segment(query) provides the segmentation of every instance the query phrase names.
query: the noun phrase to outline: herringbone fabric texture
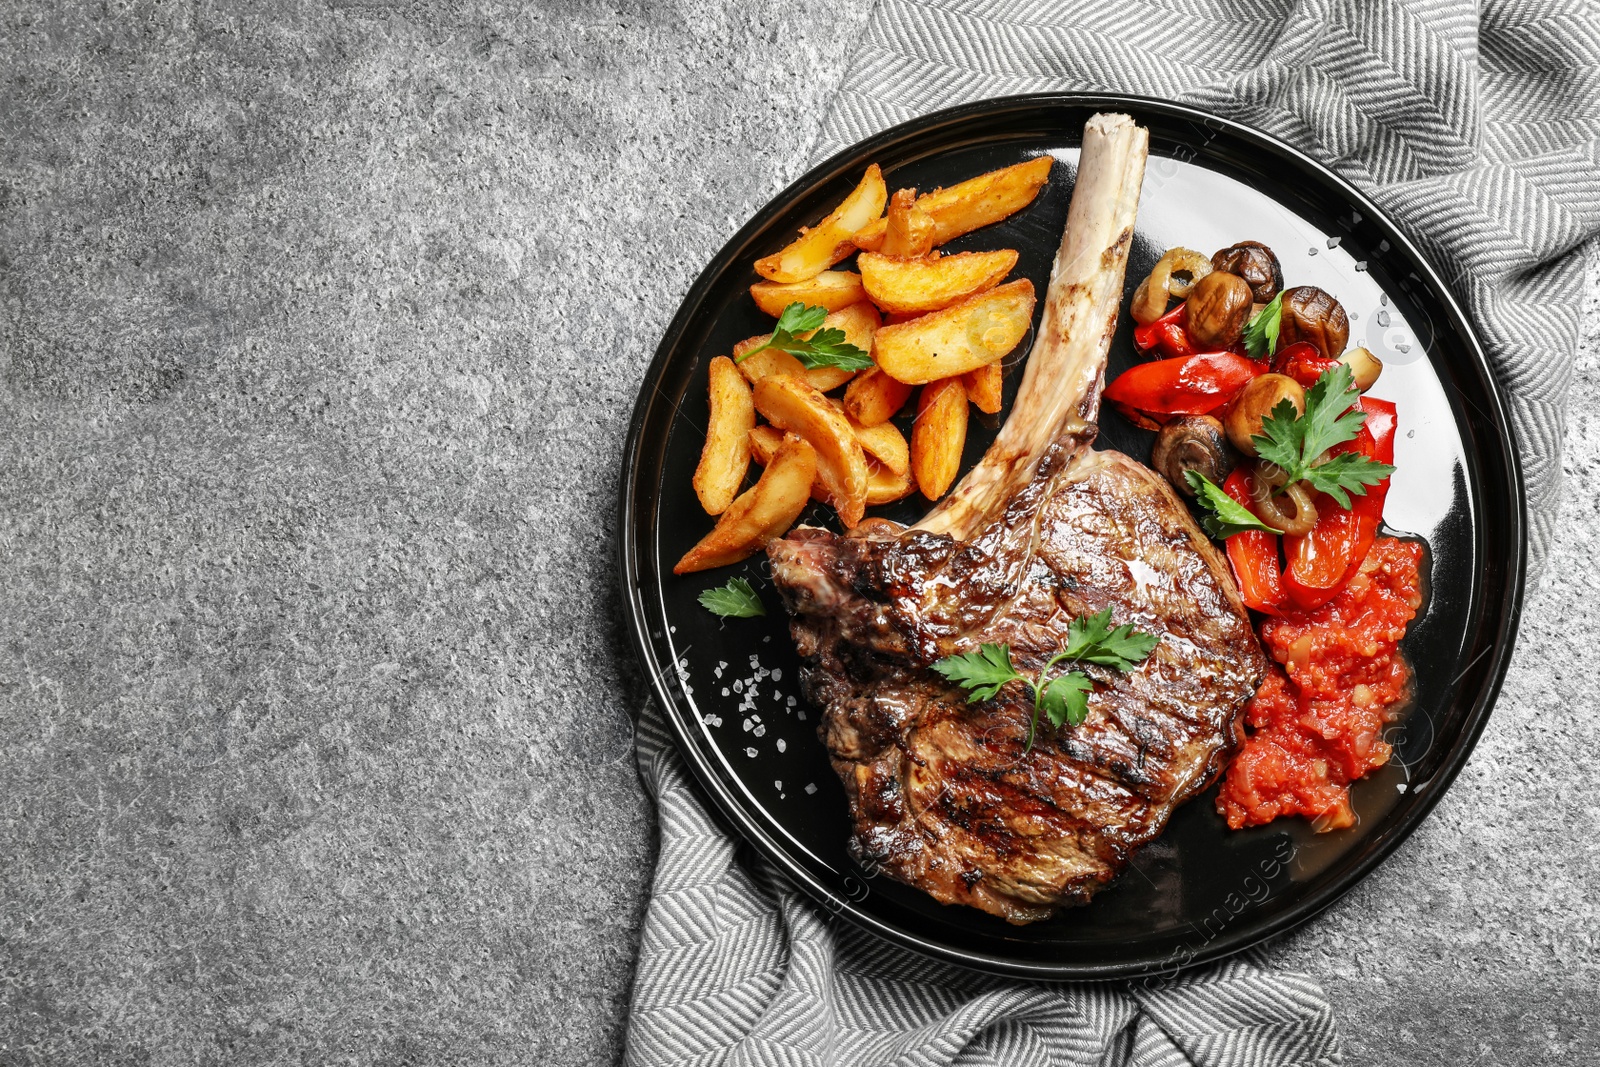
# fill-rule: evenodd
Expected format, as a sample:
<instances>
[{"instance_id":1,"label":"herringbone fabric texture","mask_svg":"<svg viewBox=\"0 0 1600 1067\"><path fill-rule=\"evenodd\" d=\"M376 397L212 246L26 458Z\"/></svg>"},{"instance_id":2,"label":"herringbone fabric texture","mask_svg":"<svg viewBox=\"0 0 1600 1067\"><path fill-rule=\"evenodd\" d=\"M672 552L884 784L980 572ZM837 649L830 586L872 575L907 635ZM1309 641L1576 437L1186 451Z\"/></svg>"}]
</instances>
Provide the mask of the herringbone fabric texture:
<instances>
[{"instance_id":1,"label":"herringbone fabric texture","mask_svg":"<svg viewBox=\"0 0 1600 1067\"><path fill-rule=\"evenodd\" d=\"M1530 488L1533 559L1542 559L1551 527L1579 311L1581 244L1600 228L1600 11L1587 4L1530 0L1397 2L1393 0L879 0L816 146L816 159L914 115L980 98L1061 89L1114 90L1191 102L1266 130L1321 159L1369 192L1442 266L1483 332L1506 391ZM829 919L718 829L698 802L657 710L650 706L639 724L640 771L659 806L662 843L634 989L627 1057L628 1064L919 1067L939 1065L1204 1067L1342 1063L1337 1027L1322 992L1307 976L1267 971L1241 958L1166 982L1087 985L1035 984L984 977L924 960Z\"/></svg>"}]
</instances>

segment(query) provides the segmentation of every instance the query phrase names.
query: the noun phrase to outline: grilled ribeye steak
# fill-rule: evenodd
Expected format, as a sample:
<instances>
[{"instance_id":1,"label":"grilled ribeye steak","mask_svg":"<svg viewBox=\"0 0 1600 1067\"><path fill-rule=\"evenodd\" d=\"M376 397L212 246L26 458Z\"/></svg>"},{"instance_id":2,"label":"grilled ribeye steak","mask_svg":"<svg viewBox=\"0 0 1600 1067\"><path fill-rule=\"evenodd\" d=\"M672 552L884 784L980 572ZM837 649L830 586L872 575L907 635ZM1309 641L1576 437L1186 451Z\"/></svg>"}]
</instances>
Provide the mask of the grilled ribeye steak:
<instances>
[{"instance_id":1,"label":"grilled ribeye steak","mask_svg":"<svg viewBox=\"0 0 1600 1067\"><path fill-rule=\"evenodd\" d=\"M1120 871L1136 848L1159 834L1175 806L1210 785L1235 741L1240 711L1261 678L1265 664L1234 593L1161 476L1117 452L1083 452L1081 437L1059 444L996 521L967 541L914 529L880 540L806 528L770 548L775 576L792 612L805 696L825 711L820 732L847 792L854 817L853 849L861 860L948 903L968 903L1020 923L1046 917L1055 905L1085 902ZM1033 702L1022 685L1007 686L995 700L969 706L964 692L927 668L933 660L989 642L1010 644L1014 664L1032 677L1064 644L1070 622L1110 605L1113 619L1161 637L1145 666L1129 673L1082 665L1096 683L1088 720L1077 728L1041 729L1031 752L1022 756Z\"/></svg>"},{"instance_id":2,"label":"grilled ribeye steak","mask_svg":"<svg viewBox=\"0 0 1600 1067\"><path fill-rule=\"evenodd\" d=\"M993 448L953 493L914 528L871 519L846 536L804 527L768 547L774 576L791 614L806 697L824 710L820 734L847 791L854 821L853 850L862 861L947 903L969 904L1018 923L1046 918L1056 906L1085 902L1118 874L1138 847L1160 834L1175 806L1208 787L1240 736L1240 713L1265 671L1265 661L1224 562L1163 478L1118 452L1091 450L1106 352L1116 319L1144 159L1145 133L1124 116L1101 115L1089 121L1064 241L1054 267L1044 318L1017 401ZM1032 694L1015 682L979 705L930 668L940 658L991 642L1009 644L1015 665L1031 677L1065 644L1071 621L1110 606L1114 623L1130 622L1161 639L1146 663L1128 673L1078 664L1095 682L1087 720L1079 727L1043 728L1025 756Z\"/></svg>"}]
</instances>

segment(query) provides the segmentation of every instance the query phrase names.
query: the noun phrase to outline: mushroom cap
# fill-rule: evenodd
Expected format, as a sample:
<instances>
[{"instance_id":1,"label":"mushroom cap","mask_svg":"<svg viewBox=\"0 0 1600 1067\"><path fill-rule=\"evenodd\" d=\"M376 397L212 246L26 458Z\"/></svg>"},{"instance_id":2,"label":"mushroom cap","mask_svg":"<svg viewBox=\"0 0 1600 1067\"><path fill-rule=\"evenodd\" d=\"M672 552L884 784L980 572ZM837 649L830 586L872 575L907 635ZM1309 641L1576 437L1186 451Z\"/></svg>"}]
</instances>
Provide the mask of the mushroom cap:
<instances>
[{"instance_id":1,"label":"mushroom cap","mask_svg":"<svg viewBox=\"0 0 1600 1067\"><path fill-rule=\"evenodd\" d=\"M1275 254L1267 245L1247 239L1216 252L1212 258L1212 269L1234 274L1242 278L1250 285L1255 302L1267 304L1283 287L1283 276L1281 266Z\"/></svg>"},{"instance_id":2,"label":"mushroom cap","mask_svg":"<svg viewBox=\"0 0 1600 1067\"><path fill-rule=\"evenodd\" d=\"M1302 415L1305 409L1305 391L1295 379L1279 373L1267 373L1256 377L1244 387L1227 411L1225 426L1228 438L1245 455L1256 456L1256 448L1252 438L1261 433L1263 419L1271 413L1282 400L1289 400Z\"/></svg>"},{"instance_id":3,"label":"mushroom cap","mask_svg":"<svg viewBox=\"0 0 1600 1067\"><path fill-rule=\"evenodd\" d=\"M1187 302L1186 329L1193 340L1202 350L1225 349L1240 339L1253 307L1253 291L1246 280L1229 272L1213 271L1194 285Z\"/></svg>"},{"instance_id":4,"label":"mushroom cap","mask_svg":"<svg viewBox=\"0 0 1600 1067\"><path fill-rule=\"evenodd\" d=\"M1307 342L1316 346L1325 357L1336 359L1344 352L1349 336L1349 321L1343 305L1330 294L1316 286L1301 286L1284 291L1278 343L1280 350L1298 342Z\"/></svg>"},{"instance_id":5,"label":"mushroom cap","mask_svg":"<svg viewBox=\"0 0 1600 1067\"><path fill-rule=\"evenodd\" d=\"M1157 436L1152 455L1152 466L1186 496L1195 496L1184 475L1187 470L1196 470L1218 484L1230 474L1237 460L1221 421L1209 415L1191 415L1176 418L1164 425Z\"/></svg>"}]
</instances>

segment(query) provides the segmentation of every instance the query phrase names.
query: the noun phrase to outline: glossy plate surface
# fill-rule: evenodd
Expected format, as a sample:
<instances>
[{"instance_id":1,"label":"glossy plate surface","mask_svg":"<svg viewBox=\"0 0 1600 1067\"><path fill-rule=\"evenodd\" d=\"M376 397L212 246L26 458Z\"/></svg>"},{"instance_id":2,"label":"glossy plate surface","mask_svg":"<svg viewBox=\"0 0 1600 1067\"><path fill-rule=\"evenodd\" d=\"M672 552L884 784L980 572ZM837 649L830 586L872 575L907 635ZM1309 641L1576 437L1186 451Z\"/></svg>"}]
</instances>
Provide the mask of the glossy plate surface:
<instances>
[{"instance_id":1,"label":"glossy plate surface","mask_svg":"<svg viewBox=\"0 0 1600 1067\"><path fill-rule=\"evenodd\" d=\"M670 326L642 385L627 446L621 506L623 590L636 647L687 761L711 804L733 828L829 909L896 942L972 967L1033 977L1082 978L1162 973L1237 951L1316 915L1373 868L1419 824L1462 766L1488 718L1514 638L1524 569L1523 494L1501 402L1479 345L1437 274L1364 197L1317 164L1253 131L1190 109L1130 98L1051 95L1011 98L958 108L896 127L825 162L773 201L724 248L699 278ZM1391 764L1352 789L1358 825L1317 836L1302 819L1231 833L1214 809L1215 789L1177 811L1167 831L1089 905L1022 928L967 908L942 906L920 892L861 870L848 856L846 801L815 732L818 716L799 695L798 660L762 555L742 565L678 578L670 566L714 524L700 508L689 484L705 434L707 364L743 338L771 329L748 295L755 260L779 248L842 200L871 161L882 165L890 188L931 189L1048 152L1058 160L1047 186L1033 205L1005 222L956 240L946 250L1017 248L1022 256L1013 277L1031 277L1041 296L1063 230L1082 127L1097 110L1125 110L1150 129L1151 147L1129 272L1129 293L1164 248L1180 244L1208 252L1246 238L1264 241L1280 255L1287 285L1316 284L1340 298L1351 316L1351 344L1364 344L1386 363L1374 393L1399 405L1398 465L1385 511L1390 529L1424 538L1430 549L1430 598L1403 644L1417 677L1415 703L1390 730ZM721 621L697 605L697 594L738 574L748 577L766 602L767 618ZM1107 409L1098 445L1148 460L1152 437ZM1108 379L1135 362L1126 314L1112 349ZM983 453L998 426L971 423L963 471ZM913 522L928 506L919 496L870 513ZM1005 382L1008 412L1021 374L1012 365ZM814 506L801 521L829 524L833 512Z\"/></svg>"}]
</instances>

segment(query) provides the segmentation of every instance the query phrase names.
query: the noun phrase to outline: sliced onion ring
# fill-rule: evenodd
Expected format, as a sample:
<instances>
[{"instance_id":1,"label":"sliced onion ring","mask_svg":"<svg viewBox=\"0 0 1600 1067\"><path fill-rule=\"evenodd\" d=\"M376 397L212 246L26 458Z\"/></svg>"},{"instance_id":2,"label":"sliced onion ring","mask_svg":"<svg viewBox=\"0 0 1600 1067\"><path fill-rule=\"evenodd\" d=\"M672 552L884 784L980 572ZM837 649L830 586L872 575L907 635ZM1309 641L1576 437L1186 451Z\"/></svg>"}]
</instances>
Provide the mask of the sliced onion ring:
<instances>
[{"instance_id":1,"label":"sliced onion ring","mask_svg":"<svg viewBox=\"0 0 1600 1067\"><path fill-rule=\"evenodd\" d=\"M1135 320L1146 325L1165 315L1169 298L1185 299L1198 281L1213 271L1210 259L1197 251L1181 247L1176 247L1166 251L1145 280L1141 282L1135 293L1130 311Z\"/></svg>"},{"instance_id":2,"label":"sliced onion ring","mask_svg":"<svg viewBox=\"0 0 1600 1067\"><path fill-rule=\"evenodd\" d=\"M1318 520L1318 513L1310 492L1304 482L1297 482L1284 486L1287 474L1274 464L1260 463L1251 482L1252 495L1262 521L1286 534L1301 535L1310 533ZM1281 505L1286 501L1294 506L1287 513Z\"/></svg>"},{"instance_id":3,"label":"sliced onion ring","mask_svg":"<svg viewBox=\"0 0 1600 1067\"><path fill-rule=\"evenodd\" d=\"M1178 299L1187 299L1195 284L1214 271L1209 258L1191 249L1179 247L1169 250L1163 258L1173 260L1169 270L1168 291L1171 296Z\"/></svg>"}]
</instances>

